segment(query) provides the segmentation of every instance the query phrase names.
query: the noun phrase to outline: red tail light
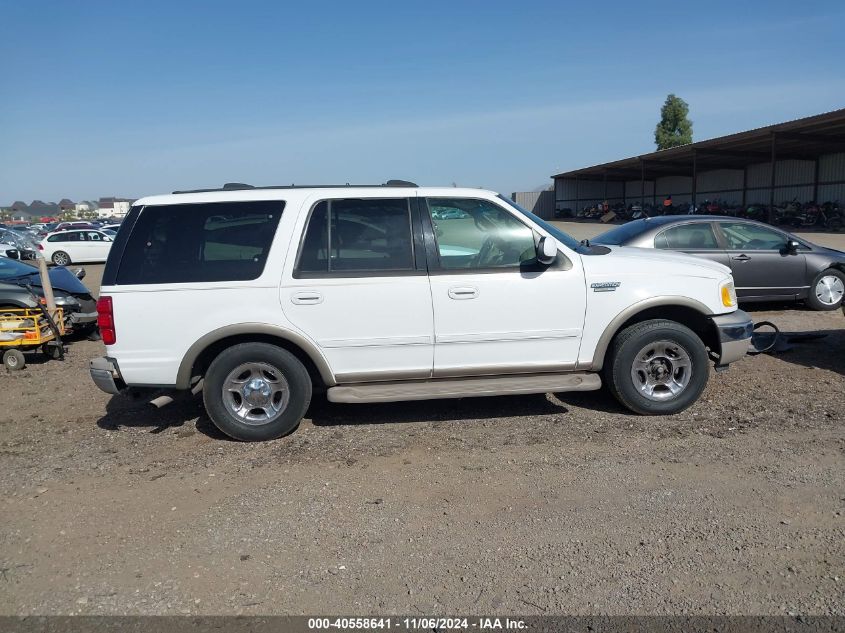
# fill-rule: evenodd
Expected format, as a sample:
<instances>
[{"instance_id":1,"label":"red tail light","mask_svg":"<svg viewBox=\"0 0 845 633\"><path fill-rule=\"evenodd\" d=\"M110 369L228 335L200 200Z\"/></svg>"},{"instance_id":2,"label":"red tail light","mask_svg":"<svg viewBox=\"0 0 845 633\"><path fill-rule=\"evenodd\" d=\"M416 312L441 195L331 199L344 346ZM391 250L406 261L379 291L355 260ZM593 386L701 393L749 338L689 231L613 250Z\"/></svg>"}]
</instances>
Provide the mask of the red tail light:
<instances>
[{"instance_id":1,"label":"red tail light","mask_svg":"<svg viewBox=\"0 0 845 633\"><path fill-rule=\"evenodd\" d=\"M43 245L40 242L39 244L38 242L37 247L39 251L43 251L44 249Z\"/></svg>"},{"instance_id":2,"label":"red tail light","mask_svg":"<svg viewBox=\"0 0 845 633\"><path fill-rule=\"evenodd\" d=\"M116 335L113 311L113 304L111 296L101 296L97 302L97 314L98 312L97 322L102 340L104 344L109 345L116 343Z\"/></svg>"}]
</instances>

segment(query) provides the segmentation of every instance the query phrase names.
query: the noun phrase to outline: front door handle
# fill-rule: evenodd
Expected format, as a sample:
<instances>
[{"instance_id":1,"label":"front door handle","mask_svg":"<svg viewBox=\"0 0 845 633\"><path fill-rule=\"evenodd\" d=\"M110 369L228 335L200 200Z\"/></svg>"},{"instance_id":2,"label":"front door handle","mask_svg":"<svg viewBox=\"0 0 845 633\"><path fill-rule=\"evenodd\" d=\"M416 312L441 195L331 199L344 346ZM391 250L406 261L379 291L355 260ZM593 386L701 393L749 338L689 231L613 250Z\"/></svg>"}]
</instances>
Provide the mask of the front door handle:
<instances>
[{"instance_id":1,"label":"front door handle","mask_svg":"<svg viewBox=\"0 0 845 633\"><path fill-rule=\"evenodd\" d=\"M292 295L291 298L292 303L299 305L311 305L323 303L323 296L319 293L311 291L307 291L305 292L299 292Z\"/></svg>"},{"instance_id":2,"label":"front door handle","mask_svg":"<svg viewBox=\"0 0 845 633\"><path fill-rule=\"evenodd\" d=\"M477 297L479 293L478 288L467 286L465 287L455 287L449 288L448 293L449 297L456 300L462 300L473 299Z\"/></svg>"},{"instance_id":3,"label":"front door handle","mask_svg":"<svg viewBox=\"0 0 845 633\"><path fill-rule=\"evenodd\" d=\"M739 261L743 262L748 261L752 258L744 254L740 254L742 255L733 256L732 259L736 261Z\"/></svg>"}]
</instances>

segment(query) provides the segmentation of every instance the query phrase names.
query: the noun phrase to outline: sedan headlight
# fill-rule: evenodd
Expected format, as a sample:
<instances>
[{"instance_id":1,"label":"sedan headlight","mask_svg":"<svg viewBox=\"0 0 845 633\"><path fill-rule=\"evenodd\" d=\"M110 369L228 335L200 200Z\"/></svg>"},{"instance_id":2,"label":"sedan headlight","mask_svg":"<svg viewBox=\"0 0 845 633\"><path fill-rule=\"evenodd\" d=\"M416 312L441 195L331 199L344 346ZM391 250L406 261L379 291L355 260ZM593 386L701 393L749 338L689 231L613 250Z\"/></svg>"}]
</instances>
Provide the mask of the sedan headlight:
<instances>
[{"instance_id":1,"label":"sedan headlight","mask_svg":"<svg viewBox=\"0 0 845 633\"><path fill-rule=\"evenodd\" d=\"M720 285L720 295L723 306L729 308L736 307L737 301L736 293L733 280L727 280Z\"/></svg>"},{"instance_id":2,"label":"sedan headlight","mask_svg":"<svg viewBox=\"0 0 845 633\"><path fill-rule=\"evenodd\" d=\"M79 302L74 296L55 296L55 302L57 306L80 306Z\"/></svg>"}]
</instances>

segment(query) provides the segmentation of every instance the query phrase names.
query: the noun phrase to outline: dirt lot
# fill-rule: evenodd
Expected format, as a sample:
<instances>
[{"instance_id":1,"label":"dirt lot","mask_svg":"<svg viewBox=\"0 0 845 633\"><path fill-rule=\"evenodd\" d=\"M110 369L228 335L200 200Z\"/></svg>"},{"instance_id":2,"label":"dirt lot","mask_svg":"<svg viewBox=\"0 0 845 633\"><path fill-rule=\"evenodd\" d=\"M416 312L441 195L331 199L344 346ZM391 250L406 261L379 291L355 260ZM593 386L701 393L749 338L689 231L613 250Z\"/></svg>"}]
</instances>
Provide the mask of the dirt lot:
<instances>
[{"instance_id":1,"label":"dirt lot","mask_svg":"<svg viewBox=\"0 0 845 633\"><path fill-rule=\"evenodd\" d=\"M651 419L626 414L604 392L374 405L334 405L317 398L296 434L264 445L229 442L211 426L198 400L187 398L159 411L124 396L110 397L96 390L87 374L87 359L103 352L100 342L74 341L64 362L32 363L24 372L0 375L0 492L3 501L0 546L0 612L7 614L69 614L400 613L442 615L458 613L747 614L845 614L845 428L842 397L845 380L845 321L841 312L754 311L755 320L771 319L788 331L827 331L828 337L776 357L749 357L724 374L714 375L700 403L680 415ZM88 284L97 284L99 267L89 267Z\"/></svg>"}]
</instances>

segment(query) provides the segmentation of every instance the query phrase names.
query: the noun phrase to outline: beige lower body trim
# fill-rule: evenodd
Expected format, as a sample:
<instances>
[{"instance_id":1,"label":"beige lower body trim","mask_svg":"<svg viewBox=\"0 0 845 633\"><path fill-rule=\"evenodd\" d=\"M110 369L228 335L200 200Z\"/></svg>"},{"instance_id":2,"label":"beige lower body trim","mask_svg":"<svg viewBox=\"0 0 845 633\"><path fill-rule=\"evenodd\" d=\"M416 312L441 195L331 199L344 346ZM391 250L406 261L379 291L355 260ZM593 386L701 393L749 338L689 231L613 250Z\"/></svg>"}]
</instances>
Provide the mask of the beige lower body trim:
<instances>
[{"instance_id":1,"label":"beige lower body trim","mask_svg":"<svg viewBox=\"0 0 845 633\"><path fill-rule=\"evenodd\" d=\"M602 386L598 374L588 373L567 373L515 376L477 377L419 381L408 381L336 386L329 389L327 393L328 400L334 402L360 403L367 402L387 402L468 397L475 397L575 391L586 391L597 390Z\"/></svg>"}]
</instances>

